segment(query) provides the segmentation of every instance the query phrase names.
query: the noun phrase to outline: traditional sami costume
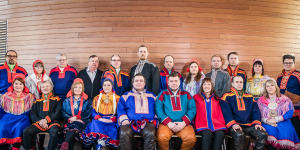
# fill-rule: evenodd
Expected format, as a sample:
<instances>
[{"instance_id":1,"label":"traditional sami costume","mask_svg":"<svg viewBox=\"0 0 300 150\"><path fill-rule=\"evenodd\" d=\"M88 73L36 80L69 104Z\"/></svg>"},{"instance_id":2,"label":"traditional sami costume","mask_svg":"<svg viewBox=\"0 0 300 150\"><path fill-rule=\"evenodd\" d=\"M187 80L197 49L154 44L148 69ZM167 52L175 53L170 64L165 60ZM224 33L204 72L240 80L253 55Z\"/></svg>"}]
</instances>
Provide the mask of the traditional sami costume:
<instances>
[{"instance_id":1,"label":"traditional sami costume","mask_svg":"<svg viewBox=\"0 0 300 150\"><path fill-rule=\"evenodd\" d=\"M276 148L283 149L288 149L295 150L300 149L300 142L296 132L291 122L291 119L293 115L294 110L293 105L290 99L284 95L279 96L281 97L276 97L276 99L272 99L264 97L264 96L260 98L257 102L260 109L263 123L262 125L266 130L268 134L268 138L267 143L271 145ZM277 125L278 126L273 126L266 123L267 119L271 119L272 118L276 119Z\"/></svg>"},{"instance_id":2,"label":"traditional sami costume","mask_svg":"<svg viewBox=\"0 0 300 150\"><path fill-rule=\"evenodd\" d=\"M244 133L248 134L255 139L256 139L255 144L255 148L258 150L263 150L264 148L267 137L267 135L265 131L255 129L254 125L261 125L261 115L257 104L252 95L248 94L246 94L242 91L238 91L234 88L231 88L231 92L223 94L222 101L220 101L220 102L222 109L223 114L227 128L229 128L230 133L233 137L235 150L236 149L242 149L246 147L245 142L245 138ZM238 130L234 131L232 127L232 126L236 124L239 124L243 129L243 131Z\"/></svg>"},{"instance_id":3,"label":"traditional sami costume","mask_svg":"<svg viewBox=\"0 0 300 150\"><path fill-rule=\"evenodd\" d=\"M154 150L155 146L155 126L157 125L157 121L155 117L155 97L153 93L146 90L139 92L134 89L133 90L125 93L120 99L117 108L118 123L120 126L120 150L127 149L132 149L131 139L133 135L133 132L140 133L144 136L144 149L150 150ZM128 125L124 125L123 122L127 120L131 123Z\"/></svg>"},{"instance_id":4,"label":"traditional sami costume","mask_svg":"<svg viewBox=\"0 0 300 150\"><path fill-rule=\"evenodd\" d=\"M103 81L105 78L109 78L112 79L114 87L115 93L118 95L122 95L126 92L130 90L130 84L131 86L129 75L128 73L121 70L121 68L118 72L113 66L110 66L108 70L103 73L102 82L103 85Z\"/></svg>"},{"instance_id":5,"label":"traditional sami costume","mask_svg":"<svg viewBox=\"0 0 300 150\"><path fill-rule=\"evenodd\" d=\"M161 125L159 125L157 133L159 145L162 150L169 149L169 141L174 133L171 130L167 125L170 122L185 122L186 126L180 131L176 135L182 139L182 143L181 148L183 150L187 149L191 149L194 145L196 141L194 129L190 124L193 120L195 116L196 112L196 107L195 102L192 96L188 92L178 89L175 93L168 88L160 93L157 98L155 106L156 113Z\"/></svg>"},{"instance_id":6,"label":"traditional sami costume","mask_svg":"<svg viewBox=\"0 0 300 150\"><path fill-rule=\"evenodd\" d=\"M59 120L61 116L61 102L59 97L55 96L51 93L50 92L47 96L43 94L41 99L36 100L33 105L30 113L30 117L33 123L32 125L25 129L23 133L24 141L24 145L23 145L25 149L29 149L32 148L32 140L35 135L40 132L49 132L50 136L48 147L49 150L53 150L55 149L57 145L57 141L58 131L60 127ZM39 125L39 121L42 119L46 119L47 121L48 128L43 128Z\"/></svg>"},{"instance_id":7,"label":"traditional sami costume","mask_svg":"<svg viewBox=\"0 0 300 150\"><path fill-rule=\"evenodd\" d=\"M25 69L17 64L14 66L13 70L10 70L10 69L6 62L5 61L4 65L0 65L0 94L3 94L7 92L7 90L11 85L13 80L13 76L16 74L20 73L25 75L27 78L27 73Z\"/></svg>"},{"instance_id":8,"label":"traditional sami costume","mask_svg":"<svg viewBox=\"0 0 300 150\"><path fill-rule=\"evenodd\" d=\"M119 145L118 134L117 122L116 115L116 108L120 97L114 92L111 92L107 94L102 90L101 90L99 95L96 96L93 101L92 108L92 122L88 124L88 125L81 136L82 139L85 145L88 146L97 142L97 149L99 149L103 146L106 145L116 147ZM99 118L106 119L106 122L103 121ZM105 144L100 142L105 142Z\"/></svg>"},{"instance_id":9,"label":"traditional sami costume","mask_svg":"<svg viewBox=\"0 0 300 150\"><path fill-rule=\"evenodd\" d=\"M52 69L51 70L49 75L54 85L53 90L54 90L54 94L60 97L61 100L63 100L65 99L67 94L70 89L73 82L77 75L77 72L75 68L71 66L67 65L64 69L65 70L60 70L60 68L58 66Z\"/></svg>"},{"instance_id":10,"label":"traditional sami costume","mask_svg":"<svg viewBox=\"0 0 300 150\"><path fill-rule=\"evenodd\" d=\"M34 100L35 100L33 95L29 93L28 89L24 90L20 97L18 97L11 86L5 94L0 97L0 109L2 113L0 119L0 144L11 144L20 143L22 142L22 138L23 130L30 125L30 121L29 114L31 108Z\"/></svg>"},{"instance_id":11,"label":"traditional sami costume","mask_svg":"<svg viewBox=\"0 0 300 150\"><path fill-rule=\"evenodd\" d=\"M224 135L224 131L222 131L227 129L225 125L225 123L220 104L220 99L213 93L210 97L206 97L204 93L200 93L202 94L197 94L193 97L196 103L197 112L194 121L194 126L197 133L202 135L202 149L205 150L217 150L221 149L222 143L223 145ZM212 137L214 137L213 143L212 145Z\"/></svg>"},{"instance_id":12,"label":"traditional sami costume","mask_svg":"<svg viewBox=\"0 0 300 150\"><path fill-rule=\"evenodd\" d=\"M77 135L84 129L89 122L89 118L91 114L91 105L88 99L88 97L83 91L78 101L74 101L75 97L73 95L73 91L72 93L71 89L67 95L67 98L63 101L62 110L62 114L63 118L67 123L64 125L65 141L61 146L65 149L70 148L68 149L73 149L73 145L72 142ZM78 78L74 80L74 84L76 82L81 82L83 85L83 81L79 78ZM75 116L77 120L72 122L71 124L70 119L70 118Z\"/></svg>"}]
</instances>

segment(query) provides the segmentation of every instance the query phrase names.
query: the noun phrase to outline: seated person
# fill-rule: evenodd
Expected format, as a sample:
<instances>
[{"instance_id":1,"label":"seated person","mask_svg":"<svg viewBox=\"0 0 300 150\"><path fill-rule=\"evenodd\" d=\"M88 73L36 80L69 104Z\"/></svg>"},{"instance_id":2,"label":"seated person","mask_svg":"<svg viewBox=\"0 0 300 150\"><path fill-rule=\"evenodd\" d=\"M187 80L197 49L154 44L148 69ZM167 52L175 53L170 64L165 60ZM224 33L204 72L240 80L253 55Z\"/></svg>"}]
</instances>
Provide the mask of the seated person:
<instances>
[{"instance_id":1,"label":"seated person","mask_svg":"<svg viewBox=\"0 0 300 150\"><path fill-rule=\"evenodd\" d=\"M220 99L216 94L214 89L212 80L209 78L204 78L203 82L200 88L200 93L196 94L194 98L196 105L197 110L194 122L195 131L201 135L202 135L202 150L220 150L224 140L224 130L226 130L225 123L220 104Z\"/></svg>"},{"instance_id":2,"label":"seated person","mask_svg":"<svg viewBox=\"0 0 300 150\"><path fill-rule=\"evenodd\" d=\"M146 80L144 76L140 73L138 73L132 78L132 82L133 88L131 91L125 93L120 99L117 108L118 123L120 126L120 150L131 150L132 146L131 141L132 141L133 133L141 133L144 139L144 150L155 150L155 129L156 125L155 112L155 98L154 94L150 92L145 89Z\"/></svg>"},{"instance_id":3,"label":"seated person","mask_svg":"<svg viewBox=\"0 0 300 150\"><path fill-rule=\"evenodd\" d=\"M158 118L161 123L158 128L157 134L159 146L161 150L169 150L169 141L174 133L179 137L180 137L182 141L181 150L189 150L193 148L196 141L195 133L193 128L190 124L194 118L196 113L196 107L195 102L191 95L187 92L180 89L180 78L178 73L174 72L169 75L168 82L168 88L160 93L157 98L155 106L156 113Z\"/></svg>"},{"instance_id":4,"label":"seated person","mask_svg":"<svg viewBox=\"0 0 300 150\"><path fill-rule=\"evenodd\" d=\"M243 86L244 82L242 76L234 76L232 79L232 85L231 92L225 93L222 98L222 101L220 101L221 106L227 129L228 127L230 134L233 138L235 150L241 150L248 149L245 142L245 134L249 134L252 138L256 140L254 149L259 150L264 150L267 137L265 130L261 125L261 115L257 104L254 99L252 95L244 93Z\"/></svg>"},{"instance_id":5,"label":"seated person","mask_svg":"<svg viewBox=\"0 0 300 150\"><path fill-rule=\"evenodd\" d=\"M266 130L268 134L268 139L267 141L269 150L284 149L300 149L300 142L294 127L290 119L293 117L294 108L291 99L286 96L280 93L279 88L274 80L270 79L266 81L264 88L264 94L257 102L261 112L262 118L262 125Z\"/></svg>"},{"instance_id":6,"label":"seated person","mask_svg":"<svg viewBox=\"0 0 300 150\"><path fill-rule=\"evenodd\" d=\"M88 96L83 92L84 90L84 84L81 78L76 78L73 83L71 87L71 90L68 92L67 97L63 102L62 107L62 116L66 123L64 126L65 139L63 143L62 142L61 150L73 150L74 140L75 137L79 135L77 134L82 132L82 131L86 126L89 122L89 118L91 114L91 105L88 99Z\"/></svg>"},{"instance_id":7,"label":"seated person","mask_svg":"<svg viewBox=\"0 0 300 150\"><path fill-rule=\"evenodd\" d=\"M92 113L92 122L88 124L81 137L85 146L86 147L90 147L93 143L95 146L94 150L95 149L100 149L108 146L113 147L118 147L119 143L118 136L118 132L116 116L116 108L120 97L113 91L113 80L107 78L103 80L103 86L102 84L103 89L99 92L101 93L95 97L93 101L92 108L93 106Z\"/></svg>"},{"instance_id":8,"label":"seated person","mask_svg":"<svg viewBox=\"0 0 300 150\"><path fill-rule=\"evenodd\" d=\"M0 144L13 144L13 149L17 150L18 148L19 150L22 140L22 134L24 129L30 125L30 121L29 114L31 108L34 100L35 100L34 95L30 94L29 91L25 85L25 76L26 75L17 73L18 74L14 74L13 81L11 86L5 94L0 97L0 108L1 112L0 123Z\"/></svg>"},{"instance_id":9,"label":"seated person","mask_svg":"<svg viewBox=\"0 0 300 150\"><path fill-rule=\"evenodd\" d=\"M59 129L60 129L59 119L61 115L61 104L60 99L59 97L52 94L53 86L52 82L50 80L46 80L42 82L41 83L41 88L42 94L41 98L36 100L36 101L33 105L30 113L30 117L33 123L32 125L26 128L23 132L23 146L25 150L28 150L32 148L32 141L35 135L40 132L49 132L50 136L50 138L48 146L48 150L55 150L57 143L58 137L57 139Z\"/></svg>"}]
</instances>

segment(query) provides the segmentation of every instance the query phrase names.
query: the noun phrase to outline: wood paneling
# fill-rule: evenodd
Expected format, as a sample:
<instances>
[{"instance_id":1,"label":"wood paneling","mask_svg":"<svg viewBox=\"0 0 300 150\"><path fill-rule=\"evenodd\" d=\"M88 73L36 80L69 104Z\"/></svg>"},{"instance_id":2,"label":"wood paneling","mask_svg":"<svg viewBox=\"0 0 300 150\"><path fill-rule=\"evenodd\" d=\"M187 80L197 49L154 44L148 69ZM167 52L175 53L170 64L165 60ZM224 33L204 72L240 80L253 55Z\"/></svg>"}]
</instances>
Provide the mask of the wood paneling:
<instances>
[{"instance_id":1,"label":"wood paneling","mask_svg":"<svg viewBox=\"0 0 300 150\"><path fill-rule=\"evenodd\" d=\"M122 65L127 71L137 60L136 50L141 43L148 47L150 54L149 59L161 67L163 57L167 54L174 55L176 63L176 69L181 71L188 60L198 57L206 73L210 68L210 57L214 54L220 54L226 58L226 54L233 50L240 53L241 66L250 73L253 58L260 58L264 60L266 74L275 78L282 68L281 56L290 52L296 56L296 62L300 62L300 2L292 0L245 0L241 1L229 0L145 0L141 1L133 0L31 0L1 0L0 5L0 19L8 19L8 49L16 49L19 54L19 63L32 73L31 63L36 59L44 60L47 70L55 66L55 57L57 53L64 52L68 55L69 63L80 70L86 66L88 55L97 54L101 60L101 69L105 69L108 64L111 55L117 53L122 56ZM296 63L298 69L300 63Z\"/></svg>"}]
</instances>

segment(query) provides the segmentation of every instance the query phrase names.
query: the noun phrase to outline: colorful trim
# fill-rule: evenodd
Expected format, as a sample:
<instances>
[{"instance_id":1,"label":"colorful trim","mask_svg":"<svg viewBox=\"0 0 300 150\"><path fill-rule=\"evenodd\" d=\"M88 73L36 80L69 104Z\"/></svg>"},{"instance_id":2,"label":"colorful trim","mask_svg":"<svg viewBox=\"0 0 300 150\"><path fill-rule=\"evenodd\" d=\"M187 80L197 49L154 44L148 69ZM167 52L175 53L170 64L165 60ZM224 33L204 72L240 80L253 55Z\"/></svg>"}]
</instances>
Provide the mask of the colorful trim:
<instances>
[{"instance_id":1,"label":"colorful trim","mask_svg":"<svg viewBox=\"0 0 300 150\"><path fill-rule=\"evenodd\" d=\"M185 115L182 117L182 120L187 124L185 125L189 125L191 122L189 118Z\"/></svg>"},{"instance_id":2,"label":"colorful trim","mask_svg":"<svg viewBox=\"0 0 300 150\"><path fill-rule=\"evenodd\" d=\"M251 126L255 124L261 125L261 122L257 120L255 120L251 123L243 124L240 125Z\"/></svg>"},{"instance_id":3,"label":"colorful trim","mask_svg":"<svg viewBox=\"0 0 300 150\"><path fill-rule=\"evenodd\" d=\"M279 140L277 139L273 136L268 135L267 144L269 144L273 146L274 148L279 149L286 149L295 150L300 149L300 143L294 143L293 141L285 139L283 140Z\"/></svg>"},{"instance_id":4,"label":"colorful trim","mask_svg":"<svg viewBox=\"0 0 300 150\"><path fill-rule=\"evenodd\" d=\"M51 127L56 126L60 127L60 124L56 123L51 124L47 129L45 129L39 126L38 122L31 124L35 126L40 130L42 131L46 131L50 129Z\"/></svg>"},{"instance_id":5,"label":"colorful trim","mask_svg":"<svg viewBox=\"0 0 300 150\"><path fill-rule=\"evenodd\" d=\"M233 120L229 122L226 124L227 129L228 128L229 128L233 125L237 123L235 120Z\"/></svg>"},{"instance_id":6,"label":"colorful trim","mask_svg":"<svg viewBox=\"0 0 300 150\"><path fill-rule=\"evenodd\" d=\"M12 138L1 138L0 140L0 144L10 144L21 143L22 141L22 137L18 137L14 138L10 139Z\"/></svg>"},{"instance_id":7,"label":"colorful trim","mask_svg":"<svg viewBox=\"0 0 300 150\"><path fill-rule=\"evenodd\" d=\"M172 121L169 117L166 117L161 123L166 126L168 123Z\"/></svg>"},{"instance_id":8,"label":"colorful trim","mask_svg":"<svg viewBox=\"0 0 300 150\"><path fill-rule=\"evenodd\" d=\"M46 116L45 118L49 124L51 121L51 120L49 116Z\"/></svg>"},{"instance_id":9,"label":"colorful trim","mask_svg":"<svg viewBox=\"0 0 300 150\"><path fill-rule=\"evenodd\" d=\"M109 136L99 133L91 132L87 134L84 134L86 133L80 134L80 140L81 138L84 144L89 146L90 145L94 144L94 142L100 139L100 140L104 140L106 145L109 145L114 147L118 147L119 143L119 140L114 140L109 137Z\"/></svg>"}]
</instances>

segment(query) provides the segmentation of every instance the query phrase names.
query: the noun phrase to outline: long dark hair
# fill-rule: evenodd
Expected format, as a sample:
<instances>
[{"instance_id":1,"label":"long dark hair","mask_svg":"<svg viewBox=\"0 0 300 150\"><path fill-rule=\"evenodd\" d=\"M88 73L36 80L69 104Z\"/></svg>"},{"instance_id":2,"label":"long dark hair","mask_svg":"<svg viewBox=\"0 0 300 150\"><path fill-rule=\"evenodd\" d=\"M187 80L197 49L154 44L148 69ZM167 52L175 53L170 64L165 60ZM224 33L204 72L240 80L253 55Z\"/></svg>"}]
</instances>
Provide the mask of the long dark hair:
<instances>
[{"instance_id":1,"label":"long dark hair","mask_svg":"<svg viewBox=\"0 0 300 150\"><path fill-rule=\"evenodd\" d=\"M201 71L202 70L198 69L198 73L197 74L195 78L195 81L198 82L199 82L202 76ZM189 72L186 78L185 83L189 83L191 80L192 75L191 72ZM194 63L198 65L198 68L199 68L199 64L197 62L193 61L189 63L188 68L190 68L190 66Z\"/></svg>"}]
</instances>

